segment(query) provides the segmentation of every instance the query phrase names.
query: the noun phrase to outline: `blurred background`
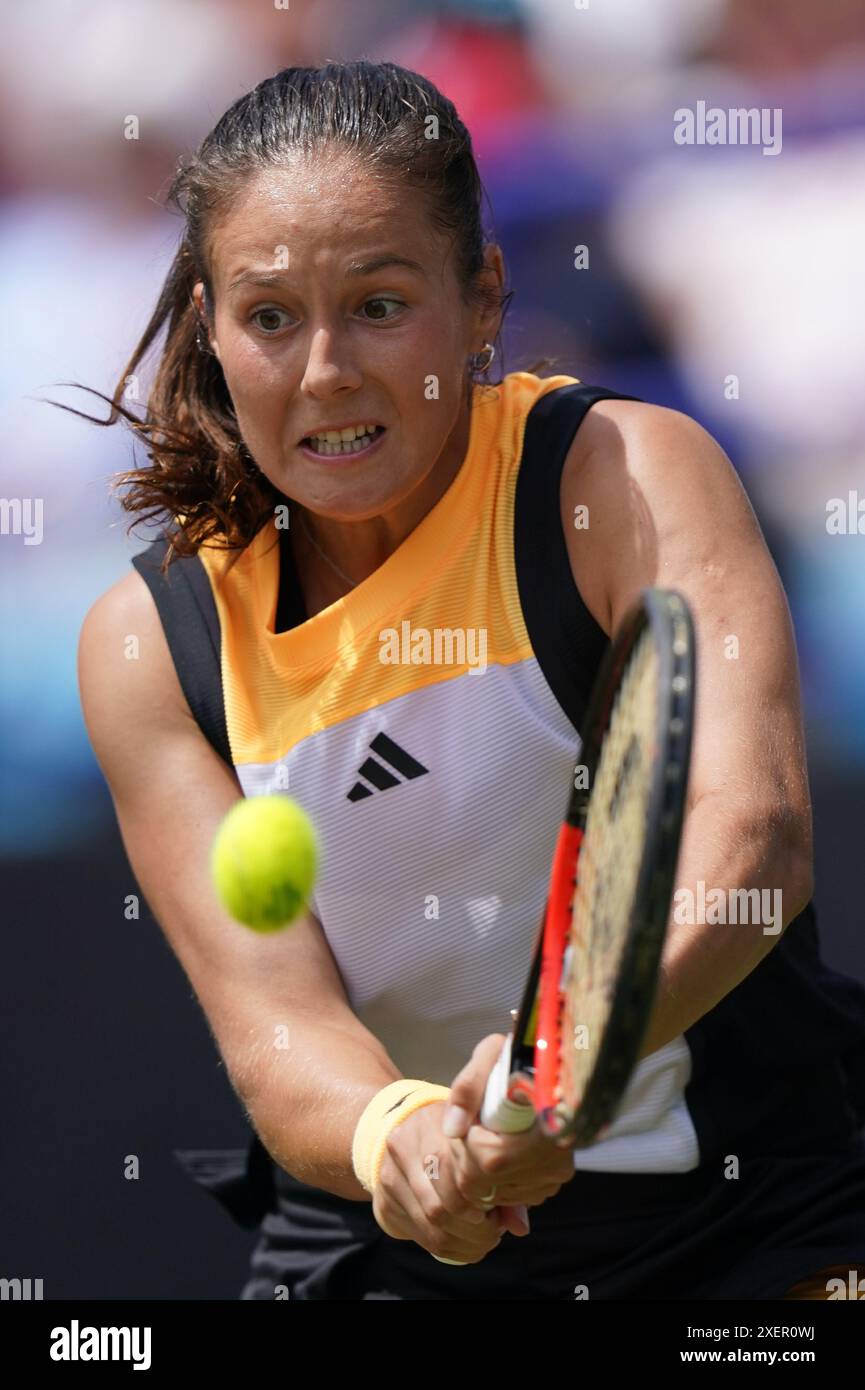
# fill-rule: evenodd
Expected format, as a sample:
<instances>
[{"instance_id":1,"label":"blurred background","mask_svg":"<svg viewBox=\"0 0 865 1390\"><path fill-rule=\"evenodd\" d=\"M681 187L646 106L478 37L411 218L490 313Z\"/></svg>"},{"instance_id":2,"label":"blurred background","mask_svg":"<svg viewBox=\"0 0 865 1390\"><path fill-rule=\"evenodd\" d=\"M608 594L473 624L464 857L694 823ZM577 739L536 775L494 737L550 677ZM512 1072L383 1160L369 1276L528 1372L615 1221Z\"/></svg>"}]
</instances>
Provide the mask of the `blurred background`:
<instances>
[{"instance_id":1,"label":"blurred background","mask_svg":"<svg viewBox=\"0 0 865 1390\"><path fill-rule=\"evenodd\" d=\"M80 714L74 656L83 615L147 541L109 499L106 480L133 458L129 432L99 429L43 403L45 396L103 415L95 398L55 385L72 380L110 393L151 313L182 228L159 202L180 154L195 147L236 97L284 66L363 57L396 61L425 74L453 100L472 133L492 212L488 232L503 246L515 295L506 320L504 371L523 369L544 354L562 372L692 414L724 445L744 481L789 595L801 660L816 831L816 902L827 960L865 979L857 852L865 798L865 256L865 6L829 0L438 0L150 0L144 8L113 0L66 0L60 8L3 3L0 65L0 316L6 331L0 361L4 499L42 499L41 539L6 521L0 539L2 650L0 780L6 963L0 1030L5 1092L0 1277L43 1278L45 1298L237 1298L252 1238L179 1169L175 1148L242 1148L249 1134L191 990L150 915L127 921L124 899L137 890ZM781 109L782 147L675 143L675 111L705 107ZM827 506L863 499L862 533L830 534ZM139 1156L140 1180L123 1178L126 1155ZM139 139L123 138L127 116L139 117Z\"/></svg>"}]
</instances>

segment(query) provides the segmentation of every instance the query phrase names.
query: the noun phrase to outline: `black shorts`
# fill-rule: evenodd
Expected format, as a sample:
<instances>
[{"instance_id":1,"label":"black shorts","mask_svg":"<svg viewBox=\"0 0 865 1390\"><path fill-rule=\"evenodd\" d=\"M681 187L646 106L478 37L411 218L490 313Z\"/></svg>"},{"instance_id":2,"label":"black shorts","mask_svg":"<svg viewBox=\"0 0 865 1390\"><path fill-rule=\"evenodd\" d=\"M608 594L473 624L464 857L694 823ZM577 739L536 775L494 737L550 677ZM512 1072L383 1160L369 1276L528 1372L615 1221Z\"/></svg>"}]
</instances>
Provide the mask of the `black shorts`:
<instances>
[{"instance_id":1,"label":"black shorts","mask_svg":"<svg viewBox=\"0 0 865 1390\"><path fill-rule=\"evenodd\" d=\"M348 1201L300 1183L278 1170L275 1209L264 1218L249 1277L239 1296L242 1300L503 1299L780 1299L790 1286L830 1264L865 1265L865 1133L847 1147L816 1155L742 1160L738 1177L726 1177L723 1159L683 1174L615 1174L578 1171L553 1199L530 1210L531 1234L523 1239L509 1235L481 1263L460 1268L440 1264L414 1242L393 1240L378 1228L369 1203Z\"/></svg>"}]
</instances>

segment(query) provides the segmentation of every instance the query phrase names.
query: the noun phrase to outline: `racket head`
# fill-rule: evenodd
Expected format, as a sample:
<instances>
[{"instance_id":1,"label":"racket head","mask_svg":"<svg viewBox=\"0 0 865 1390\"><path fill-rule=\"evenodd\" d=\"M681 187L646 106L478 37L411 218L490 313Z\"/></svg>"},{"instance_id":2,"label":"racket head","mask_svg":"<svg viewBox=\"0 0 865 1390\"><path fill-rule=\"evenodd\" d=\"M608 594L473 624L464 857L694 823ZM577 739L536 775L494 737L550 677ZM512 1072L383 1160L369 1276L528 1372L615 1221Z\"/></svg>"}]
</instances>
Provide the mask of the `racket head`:
<instances>
[{"instance_id":1,"label":"racket head","mask_svg":"<svg viewBox=\"0 0 865 1390\"><path fill-rule=\"evenodd\" d=\"M686 803L694 707L695 645L693 622L687 603L677 591L652 588L644 590L624 619L602 663L587 712L580 762L587 770L587 785L573 788L554 863L544 927L533 1070L534 1101L543 1132L572 1147L586 1146L612 1120L635 1066L651 1011L668 921Z\"/></svg>"}]
</instances>

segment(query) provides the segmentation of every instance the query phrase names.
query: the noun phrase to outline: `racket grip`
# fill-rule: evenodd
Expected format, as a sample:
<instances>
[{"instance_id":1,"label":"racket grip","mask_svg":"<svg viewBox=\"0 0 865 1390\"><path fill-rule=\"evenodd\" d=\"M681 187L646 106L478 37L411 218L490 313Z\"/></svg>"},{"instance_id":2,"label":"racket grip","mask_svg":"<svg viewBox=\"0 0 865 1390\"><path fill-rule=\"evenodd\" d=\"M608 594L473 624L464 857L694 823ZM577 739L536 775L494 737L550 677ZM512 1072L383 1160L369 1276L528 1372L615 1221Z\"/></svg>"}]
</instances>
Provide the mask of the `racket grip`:
<instances>
[{"instance_id":1,"label":"racket grip","mask_svg":"<svg viewBox=\"0 0 865 1390\"><path fill-rule=\"evenodd\" d=\"M480 1114L481 1125L492 1131L504 1134L523 1132L531 1127L535 1119L534 1107L530 1104L511 1100L508 1096L511 1068L513 1034L507 1037L494 1068L489 1077Z\"/></svg>"},{"instance_id":2,"label":"racket grip","mask_svg":"<svg viewBox=\"0 0 865 1390\"><path fill-rule=\"evenodd\" d=\"M496 1133L517 1133L529 1129L535 1120L534 1106L510 1100L507 1095L511 1071L512 1035L509 1035L502 1048L494 1068L489 1077L480 1114L481 1124ZM441 1263L460 1266L465 1263L433 1255L434 1259Z\"/></svg>"}]
</instances>

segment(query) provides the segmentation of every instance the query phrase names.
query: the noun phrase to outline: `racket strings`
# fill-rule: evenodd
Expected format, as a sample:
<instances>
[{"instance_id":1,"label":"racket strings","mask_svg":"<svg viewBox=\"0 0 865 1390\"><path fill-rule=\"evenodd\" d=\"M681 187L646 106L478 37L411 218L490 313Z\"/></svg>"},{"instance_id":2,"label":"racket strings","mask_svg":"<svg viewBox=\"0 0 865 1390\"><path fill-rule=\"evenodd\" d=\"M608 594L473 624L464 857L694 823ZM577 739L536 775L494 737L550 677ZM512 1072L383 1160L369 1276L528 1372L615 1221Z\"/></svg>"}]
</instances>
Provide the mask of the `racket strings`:
<instances>
[{"instance_id":1,"label":"racket strings","mask_svg":"<svg viewBox=\"0 0 865 1390\"><path fill-rule=\"evenodd\" d=\"M572 902L569 938L563 968L558 1101L571 1110L577 1109L598 1056L598 1050L613 1003L615 985L631 927L647 821L651 786L658 699L659 661L651 631L647 628L633 649L613 706L591 795Z\"/></svg>"}]
</instances>

